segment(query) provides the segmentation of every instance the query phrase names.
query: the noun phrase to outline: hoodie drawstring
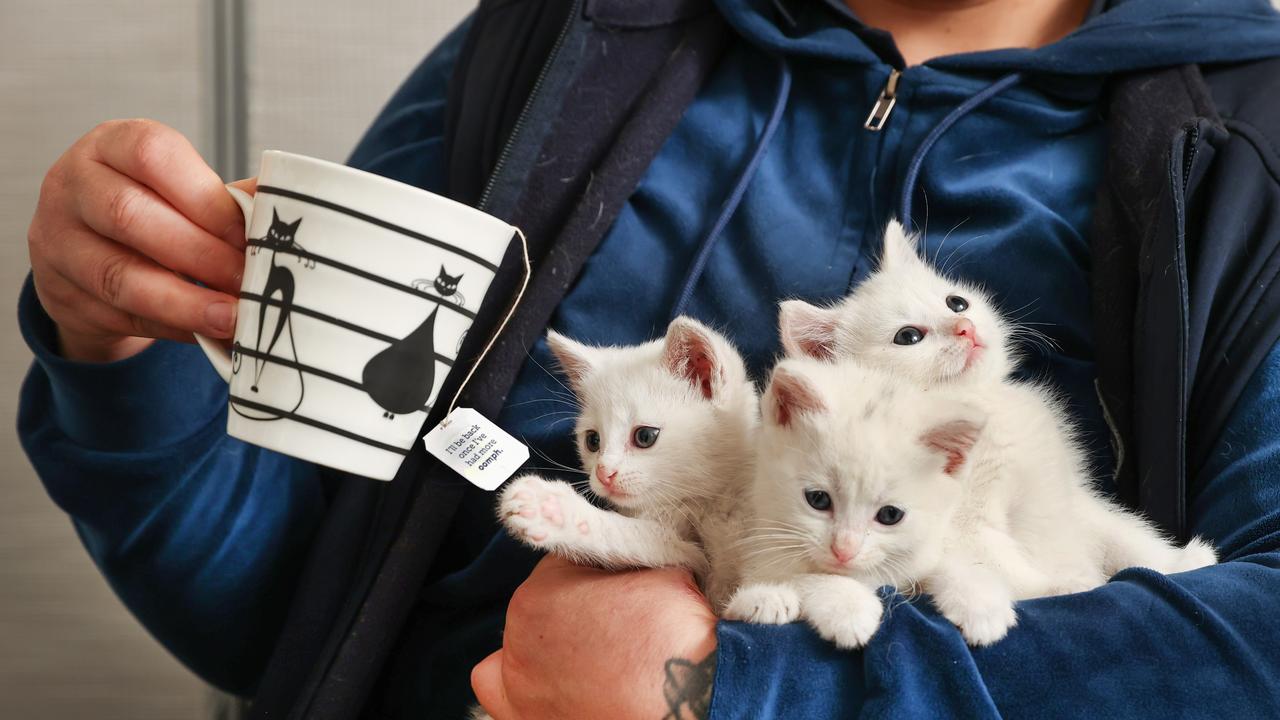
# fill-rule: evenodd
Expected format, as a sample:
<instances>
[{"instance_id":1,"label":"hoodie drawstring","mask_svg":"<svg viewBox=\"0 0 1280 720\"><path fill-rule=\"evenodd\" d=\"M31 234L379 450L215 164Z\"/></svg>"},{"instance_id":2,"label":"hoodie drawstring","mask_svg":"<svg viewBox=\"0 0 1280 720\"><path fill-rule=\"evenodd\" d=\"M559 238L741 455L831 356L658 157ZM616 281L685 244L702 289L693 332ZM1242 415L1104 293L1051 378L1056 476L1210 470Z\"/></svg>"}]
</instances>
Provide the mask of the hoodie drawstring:
<instances>
[{"instance_id":1,"label":"hoodie drawstring","mask_svg":"<svg viewBox=\"0 0 1280 720\"><path fill-rule=\"evenodd\" d=\"M963 102L944 117L930 132L924 139L913 155L908 166L902 186L899 204L899 220L906 228L911 229L914 190L926 155L946 131L959 120L990 99L1008 88L1021 82L1025 77L1020 73L1012 73L1005 76Z\"/></svg>"},{"instance_id":2,"label":"hoodie drawstring","mask_svg":"<svg viewBox=\"0 0 1280 720\"><path fill-rule=\"evenodd\" d=\"M791 71L785 57L777 56L778 77L774 103L771 113L759 137L748 161L743 167L736 180L732 191L727 197L721 207L715 221L699 244L697 252L683 282L669 319L674 319L684 313L691 298L695 285L703 272L715 243L740 204L747 189L758 168L766 149L778 127L788 101L792 80Z\"/></svg>"}]
</instances>

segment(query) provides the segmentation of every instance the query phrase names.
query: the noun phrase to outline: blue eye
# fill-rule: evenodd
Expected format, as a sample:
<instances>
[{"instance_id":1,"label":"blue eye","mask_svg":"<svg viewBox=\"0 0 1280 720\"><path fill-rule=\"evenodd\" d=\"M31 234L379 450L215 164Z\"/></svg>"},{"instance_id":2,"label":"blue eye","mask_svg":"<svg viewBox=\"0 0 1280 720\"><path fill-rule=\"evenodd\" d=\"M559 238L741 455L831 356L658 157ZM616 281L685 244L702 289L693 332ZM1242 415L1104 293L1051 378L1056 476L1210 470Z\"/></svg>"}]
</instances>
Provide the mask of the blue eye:
<instances>
[{"instance_id":1,"label":"blue eye","mask_svg":"<svg viewBox=\"0 0 1280 720\"><path fill-rule=\"evenodd\" d=\"M826 491L815 489L807 489L804 494L807 502L813 509L821 511L827 511L831 509L832 505L832 500L830 495Z\"/></svg>"},{"instance_id":2,"label":"blue eye","mask_svg":"<svg viewBox=\"0 0 1280 720\"><path fill-rule=\"evenodd\" d=\"M912 326L906 326L897 331L893 340L894 344L906 346L917 344L923 340L925 332L919 328Z\"/></svg>"},{"instance_id":3,"label":"blue eye","mask_svg":"<svg viewBox=\"0 0 1280 720\"><path fill-rule=\"evenodd\" d=\"M634 429L633 434L633 441L636 446L643 449L651 447L656 443L661 429L650 426L639 426Z\"/></svg>"},{"instance_id":4,"label":"blue eye","mask_svg":"<svg viewBox=\"0 0 1280 720\"><path fill-rule=\"evenodd\" d=\"M956 313L960 313L963 312L969 308L969 304L965 298L955 295L951 295L946 298L946 303L949 309Z\"/></svg>"},{"instance_id":5,"label":"blue eye","mask_svg":"<svg viewBox=\"0 0 1280 720\"><path fill-rule=\"evenodd\" d=\"M898 524L905 517L905 511L895 506L887 505L880 508L875 517L876 521L883 525L890 526Z\"/></svg>"}]
</instances>

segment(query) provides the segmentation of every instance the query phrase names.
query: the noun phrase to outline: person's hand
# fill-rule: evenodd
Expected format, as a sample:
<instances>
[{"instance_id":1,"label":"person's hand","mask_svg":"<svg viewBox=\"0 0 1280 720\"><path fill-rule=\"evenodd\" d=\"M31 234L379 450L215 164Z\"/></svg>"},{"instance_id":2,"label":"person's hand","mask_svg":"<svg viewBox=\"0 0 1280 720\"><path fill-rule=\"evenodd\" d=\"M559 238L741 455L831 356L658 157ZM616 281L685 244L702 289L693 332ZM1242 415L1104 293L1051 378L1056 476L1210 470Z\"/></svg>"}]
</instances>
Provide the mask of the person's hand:
<instances>
[{"instance_id":1,"label":"person's hand","mask_svg":"<svg viewBox=\"0 0 1280 720\"><path fill-rule=\"evenodd\" d=\"M235 321L236 299L244 262L243 215L219 178L179 132L151 120L127 120L102 123L76 142L50 169L44 180L28 238L34 285L41 303L58 327L61 354L73 360L114 361L142 351L155 337L190 342L194 331L216 338L230 338ZM255 183L249 179L236 185L251 192ZM199 287L182 276L203 282L208 288Z\"/></svg>"},{"instance_id":2,"label":"person's hand","mask_svg":"<svg viewBox=\"0 0 1280 720\"><path fill-rule=\"evenodd\" d=\"M471 683L479 701L495 720L569 720L599 718L617 720L669 718L673 720L705 719L715 667L715 615L687 572L673 569L612 572L578 566L552 556L544 559L510 600L502 648L474 668Z\"/></svg>"}]
</instances>

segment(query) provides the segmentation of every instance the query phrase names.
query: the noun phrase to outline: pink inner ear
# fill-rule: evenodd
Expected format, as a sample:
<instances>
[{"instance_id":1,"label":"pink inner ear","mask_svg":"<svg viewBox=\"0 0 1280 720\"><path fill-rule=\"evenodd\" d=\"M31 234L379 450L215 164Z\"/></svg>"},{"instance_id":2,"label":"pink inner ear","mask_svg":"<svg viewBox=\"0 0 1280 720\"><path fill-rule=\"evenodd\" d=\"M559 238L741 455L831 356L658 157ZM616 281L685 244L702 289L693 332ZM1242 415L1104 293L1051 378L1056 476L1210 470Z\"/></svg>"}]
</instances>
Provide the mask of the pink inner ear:
<instances>
[{"instance_id":1,"label":"pink inner ear","mask_svg":"<svg viewBox=\"0 0 1280 720\"><path fill-rule=\"evenodd\" d=\"M835 356L835 347L836 321L830 309L823 309L798 301L789 301L783 304L780 320L783 345L788 354L792 356L806 356L823 360L832 360Z\"/></svg>"},{"instance_id":2,"label":"pink inner ear","mask_svg":"<svg viewBox=\"0 0 1280 720\"><path fill-rule=\"evenodd\" d=\"M963 466L971 449L977 441L982 425L967 421L959 420L943 424L927 432L921 439L924 445L943 454L946 460L944 470L946 474L953 475Z\"/></svg>"},{"instance_id":3,"label":"pink inner ear","mask_svg":"<svg viewBox=\"0 0 1280 720\"><path fill-rule=\"evenodd\" d=\"M797 344L802 353L810 357L823 360L830 360L834 358L835 354L830 335L821 338L809 337L801 337L796 339Z\"/></svg>"},{"instance_id":4,"label":"pink inner ear","mask_svg":"<svg viewBox=\"0 0 1280 720\"><path fill-rule=\"evenodd\" d=\"M949 475L954 475L964 464L966 457L965 453L958 450L934 445L934 448L944 453L946 459L946 463L944 467L944 472Z\"/></svg>"},{"instance_id":5,"label":"pink inner ear","mask_svg":"<svg viewBox=\"0 0 1280 720\"><path fill-rule=\"evenodd\" d=\"M710 356L703 350L692 350L685 361L684 372L688 380L700 389L704 399L713 399L713 375L716 371L716 367Z\"/></svg>"},{"instance_id":6,"label":"pink inner ear","mask_svg":"<svg viewBox=\"0 0 1280 720\"><path fill-rule=\"evenodd\" d=\"M799 414L824 412L827 406L805 381L790 375L775 375L772 390L775 418L778 425L788 427Z\"/></svg>"}]
</instances>

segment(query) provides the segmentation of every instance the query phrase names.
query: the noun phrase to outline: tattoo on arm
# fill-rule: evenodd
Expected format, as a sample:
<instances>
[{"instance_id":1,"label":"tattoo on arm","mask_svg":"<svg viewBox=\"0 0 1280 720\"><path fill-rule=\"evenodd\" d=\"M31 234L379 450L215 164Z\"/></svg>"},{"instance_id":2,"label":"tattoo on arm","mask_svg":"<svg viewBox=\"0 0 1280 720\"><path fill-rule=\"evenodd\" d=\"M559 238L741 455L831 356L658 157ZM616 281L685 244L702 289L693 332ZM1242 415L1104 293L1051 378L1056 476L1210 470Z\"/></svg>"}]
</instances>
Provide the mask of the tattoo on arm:
<instances>
[{"instance_id":1,"label":"tattoo on arm","mask_svg":"<svg viewBox=\"0 0 1280 720\"><path fill-rule=\"evenodd\" d=\"M665 666L664 696L669 711L662 720L706 720L709 710L715 673L717 653L713 650L707 657L700 661L696 662L686 658L674 657L666 661Z\"/></svg>"}]
</instances>

